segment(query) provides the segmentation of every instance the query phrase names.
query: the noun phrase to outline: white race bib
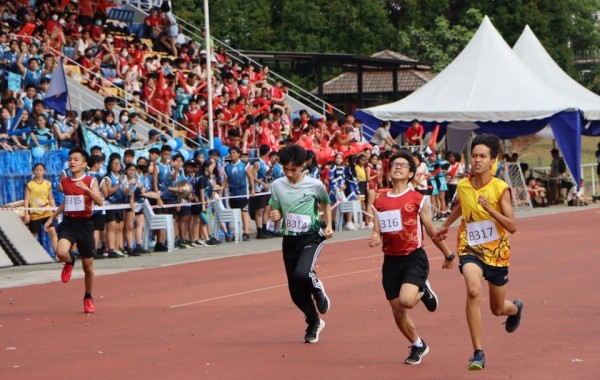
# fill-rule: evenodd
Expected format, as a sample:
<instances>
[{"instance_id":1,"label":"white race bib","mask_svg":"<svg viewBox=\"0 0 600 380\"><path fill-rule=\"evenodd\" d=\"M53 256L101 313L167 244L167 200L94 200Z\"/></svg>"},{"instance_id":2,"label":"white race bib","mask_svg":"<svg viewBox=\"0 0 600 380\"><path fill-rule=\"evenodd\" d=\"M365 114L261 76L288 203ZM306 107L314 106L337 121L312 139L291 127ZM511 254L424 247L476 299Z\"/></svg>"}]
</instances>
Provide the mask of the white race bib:
<instances>
[{"instance_id":1,"label":"white race bib","mask_svg":"<svg viewBox=\"0 0 600 380\"><path fill-rule=\"evenodd\" d=\"M380 232L384 233L389 232L397 232L403 229L402 223L402 219L400 210L391 210L389 211L377 212L380 228Z\"/></svg>"},{"instance_id":2,"label":"white race bib","mask_svg":"<svg viewBox=\"0 0 600 380\"><path fill-rule=\"evenodd\" d=\"M290 232L301 233L309 231L311 224L311 220L310 216L300 214L288 213L286 216L285 225L285 229Z\"/></svg>"},{"instance_id":3,"label":"white race bib","mask_svg":"<svg viewBox=\"0 0 600 380\"><path fill-rule=\"evenodd\" d=\"M467 235L468 245L472 246L484 244L498 239L498 233L495 222L491 220L486 220L484 221L467 223Z\"/></svg>"},{"instance_id":4,"label":"white race bib","mask_svg":"<svg viewBox=\"0 0 600 380\"><path fill-rule=\"evenodd\" d=\"M71 212L82 211L85 211L84 197L83 195L66 195L64 199L65 209L63 210Z\"/></svg>"}]
</instances>

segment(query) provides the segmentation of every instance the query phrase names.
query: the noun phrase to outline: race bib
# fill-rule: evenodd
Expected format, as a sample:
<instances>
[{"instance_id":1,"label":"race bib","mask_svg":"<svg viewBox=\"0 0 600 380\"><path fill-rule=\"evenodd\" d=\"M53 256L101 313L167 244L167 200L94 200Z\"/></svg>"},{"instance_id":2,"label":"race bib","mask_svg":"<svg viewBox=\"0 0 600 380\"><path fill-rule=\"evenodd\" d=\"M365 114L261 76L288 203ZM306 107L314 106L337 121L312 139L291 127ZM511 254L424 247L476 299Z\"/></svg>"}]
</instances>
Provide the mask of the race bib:
<instances>
[{"instance_id":1,"label":"race bib","mask_svg":"<svg viewBox=\"0 0 600 380\"><path fill-rule=\"evenodd\" d=\"M65 207L65 211L73 212L80 211L85 211L84 196L82 195L66 195L64 199Z\"/></svg>"},{"instance_id":2,"label":"race bib","mask_svg":"<svg viewBox=\"0 0 600 380\"><path fill-rule=\"evenodd\" d=\"M484 244L498 239L498 233L495 222L491 220L486 220L486 221L467 223L467 235L468 245L472 246Z\"/></svg>"},{"instance_id":3,"label":"race bib","mask_svg":"<svg viewBox=\"0 0 600 380\"><path fill-rule=\"evenodd\" d=\"M298 214L290 213L286 215L285 226L286 230L290 232L301 233L309 231L311 224L311 220L310 216Z\"/></svg>"},{"instance_id":4,"label":"race bib","mask_svg":"<svg viewBox=\"0 0 600 380\"><path fill-rule=\"evenodd\" d=\"M402 225L402 221L401 214L400 210L392 210L388 211L381 212L377 213L380 226L380 230L382 233L391 232L397 232L403 229Z\"/></svg>"}]
</instances>

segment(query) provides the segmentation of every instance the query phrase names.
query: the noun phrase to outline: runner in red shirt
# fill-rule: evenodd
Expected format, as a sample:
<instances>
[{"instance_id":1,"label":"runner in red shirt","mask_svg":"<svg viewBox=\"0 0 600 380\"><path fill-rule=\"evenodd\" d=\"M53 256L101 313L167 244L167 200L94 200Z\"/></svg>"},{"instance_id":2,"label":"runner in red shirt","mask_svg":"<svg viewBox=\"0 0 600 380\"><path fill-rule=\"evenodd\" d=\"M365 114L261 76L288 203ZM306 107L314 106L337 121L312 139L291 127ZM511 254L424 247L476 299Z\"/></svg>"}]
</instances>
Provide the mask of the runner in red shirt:
<instances>
[{"instance_id":1,"label":"runner in red shirt","mask_svg":"<svg viewBox=\"0 0 600 380\"><path fill-rule=\"evenodd\" d=\"M429 264L426 253L422 247L422 223L428 235L433 239L436 233L424 196L407 186L417 170L411 153L402 151L390 158L390 173L393 184L392 190L376 199L372 207L375 212L373 231L368 241L370 248L383 243L384 260L382 270L382 278L384 290L391 307L396 324L401 332L411 343L410 355L404 360L406 364L420 364L422 357L429 353L429 348L418 335L414 323L407 313L421 300L430 312L436 311L438 304L437 297L432 290L428 280ZM444 253L443 269L453 268L455 256L442 240L434 240L434 244Z\"/></svg>"},{"instance_id":2,"label":"runner in red shirt","mask_svg":"<svg viewBox=\"0 0 600 380\"><path fill-rule=\"evenodd\" d=\"M84 173L88 158L88 154L82 148L74 148L69 153L68 165L71 172L71 177L65 177L60 181L65 197L64 201L57 209L45 224L45 228L50 227L57 216L62 213L64 217L62 222L58 227L58 241L55 251L60 261L65 262L61 276L62 281L66 283L70 280L75 261L74 257L70 256L71 247L76 244L81 257L85 278L84 313L92 313L96 310L93 303L92 292L94 278L93 257L95 252L94 225L92 219L93 205L103 205L103 199L99 192L97 179Z\"/></svg>"}]
</instances>

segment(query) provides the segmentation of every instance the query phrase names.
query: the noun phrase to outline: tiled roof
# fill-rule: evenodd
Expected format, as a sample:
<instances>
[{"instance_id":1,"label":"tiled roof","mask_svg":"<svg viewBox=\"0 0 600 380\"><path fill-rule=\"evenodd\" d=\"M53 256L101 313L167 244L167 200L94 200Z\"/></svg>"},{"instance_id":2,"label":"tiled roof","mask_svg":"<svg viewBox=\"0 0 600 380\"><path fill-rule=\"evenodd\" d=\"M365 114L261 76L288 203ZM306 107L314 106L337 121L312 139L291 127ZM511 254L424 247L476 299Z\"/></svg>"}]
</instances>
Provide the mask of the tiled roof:
<instances>
[{"instance_id":1,"label":"tiled roof","mask_svg":"<svg viewBox=\"0 0 600 380\"><path fill-rule=\"evenodd\" d=\"M377 72L367 72L363 73L363 93L370 93L393 92L392 71L379 71ZM398 71L398 92L412 92L427 83L433 76L429 71L407 70ZM329 81L323 84L323 90L324 94L350 94L358 92L357 77L357 73L344 73ZM311 92L317 93L316 89Z\"/></svg>"},{"instance_id":2,"label":"tiled roof","mask_svg":"<svg viewBox=\"0 0 600 380\"><path fill-rule=\"evenodd\" d=\"M416 69L398 70L398 92L412 92L428 82L434 77L427 68L427 66L423 66ZM367 71L363 73L363 93L376 93L393 92L393 76L392 71ZM337 94L354 94L358 92L357 79L357 74L353 72L348 72L340 75L324 83L323 88L324 95ZM411 58L396 52L389 50L384 50L374 54L371 57L380 58L385 58L419 62ZM316 95L317 89L310 91Z\"/></svg>"}]
</instances>

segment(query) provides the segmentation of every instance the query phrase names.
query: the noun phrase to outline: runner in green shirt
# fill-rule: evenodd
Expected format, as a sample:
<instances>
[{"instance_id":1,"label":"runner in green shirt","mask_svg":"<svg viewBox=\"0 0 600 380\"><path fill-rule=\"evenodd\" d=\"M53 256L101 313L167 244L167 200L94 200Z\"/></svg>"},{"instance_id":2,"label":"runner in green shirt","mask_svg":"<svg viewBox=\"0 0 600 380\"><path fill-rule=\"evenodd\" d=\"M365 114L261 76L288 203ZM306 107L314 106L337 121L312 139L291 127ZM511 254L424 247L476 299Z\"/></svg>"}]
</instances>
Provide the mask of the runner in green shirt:
<instances>
[{"instance_id":1,"label":"runner in green shirt","mask_svg":"<svg viewBox=\"0 0 600 380\"><path fill-rule=\"evenodd\" d=\"M318 343L320 333L325 326L325 322L319 318L319 313L324 314L329 310L330 301L326 293L322 282L317 278L314 267L325 240L333 236L330 201L324 185L318 180L305 176L302 172L306 159L306 151L298 145L289 145L279 151L280 160L285 176L276 180L271 184L270 217L273 221L283 219L282 227L283 233L282 250L290 294L295 305L304 313L307 326L304 342L309 343ZM325 229L321 231L321 222L319 216L319 205L323 211L325 222Z\"/></svg>"}]
</instances>

